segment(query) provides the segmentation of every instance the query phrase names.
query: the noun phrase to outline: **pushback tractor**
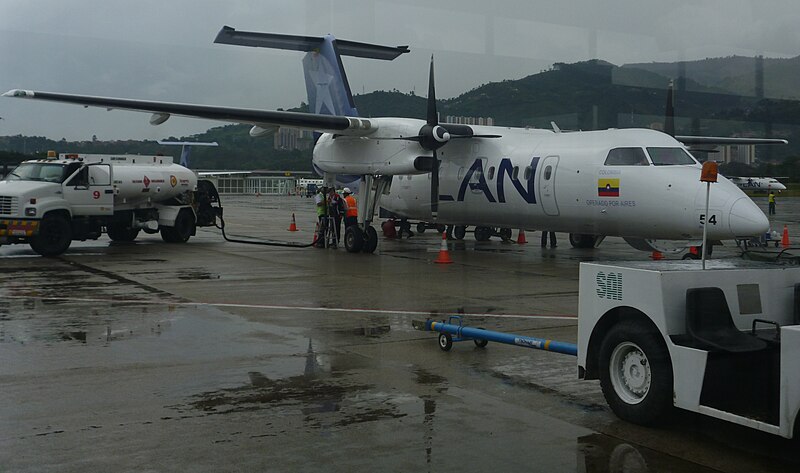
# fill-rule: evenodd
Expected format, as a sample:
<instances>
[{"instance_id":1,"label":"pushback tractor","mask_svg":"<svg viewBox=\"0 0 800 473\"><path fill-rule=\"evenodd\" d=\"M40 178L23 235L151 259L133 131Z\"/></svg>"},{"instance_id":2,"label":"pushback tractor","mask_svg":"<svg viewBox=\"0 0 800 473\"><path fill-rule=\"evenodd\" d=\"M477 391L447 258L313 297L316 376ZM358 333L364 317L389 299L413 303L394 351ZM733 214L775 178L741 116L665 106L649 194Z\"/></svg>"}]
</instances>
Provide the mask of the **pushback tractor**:
<instances>
[{"instance_id":1,"label":"pushback tractor","mask_svg":"<svg viewBox=\"0 0 800 473\"><path fill-rule=\"evenodd\" d=\"M194 235L198 226L212 226L222 214L217 191L211 181L201 180L190 169L173 163L172 158L164 156L67 154L57 156L51 151L46 159L24 161L0 182L0 244L28 243L39 255L54 256L64 253L74 240L96 239L105 232L112 241L133 241L141 231L148 233L160 233L163 240L169 243L183 243Z\"/></svg>"},{"instance_id":2,"label":"pushback tractor","mask_svg":"<svg viewBox=\"0 0 800 473\"><path fill-rule=\"evenodd\" d=\"M653 425L664 419L674 407L706 415L786 438L800 437L800 267L735 260L713 260L702 270L700 261L597 263L580 263L578 344L496 332L463 326L461 317L453 316L446 322L415 322L415 328L439 332L439 347L447 352L456 341L473 340L480 348L490 341L576 356L578 378L599 381L606 401L618 417L636 424Z\"/></svg>"}]
</instances>

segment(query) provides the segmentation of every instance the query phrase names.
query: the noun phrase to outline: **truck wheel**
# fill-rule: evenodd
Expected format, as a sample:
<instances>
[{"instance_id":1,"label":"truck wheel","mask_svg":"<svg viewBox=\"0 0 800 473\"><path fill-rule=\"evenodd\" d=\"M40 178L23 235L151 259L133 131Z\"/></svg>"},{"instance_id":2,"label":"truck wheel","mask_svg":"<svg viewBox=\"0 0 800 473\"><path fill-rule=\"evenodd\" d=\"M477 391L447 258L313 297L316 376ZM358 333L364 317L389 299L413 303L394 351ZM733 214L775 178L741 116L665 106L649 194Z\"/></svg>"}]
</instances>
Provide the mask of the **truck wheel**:
<instances>
[{"instance_id":1,"label":"truck wheel","mask_svg":"<svg viewBox=\"0 0 800 473\"><path fill-rule=\"evenodd\" d=\"M107 227L107 234L109 238L113 241L120 242L131 242L135 240L139 233L141 229L127 227L116 225L111 225Z\"/></svg>"},{"instance_id":2,"label":"truck wheel","mask_svg":"<svg viewBox=\"0 0 800 473\"><path fill-rule=\"evenodd\" d=\"M481 241L481 242L490 240L492 231L489 227L480 226L475 228L474 235L476 241Z\"/></svg>"},{"instance_id":3,"label":"truck wheel","mask_svg":"<svg viewBox=\"0 0 800 473\"><path fill-rule=\"evenodd\" d=\"M640 322L632 321L623 321L612 327L603 340L600 350L600 378L602 391L607 402L616 415L622 419L640 425L648 425L658 422L672 408L673 392L673 372L668 350L660 335Z\"/></svg>"},{"instance_id":4,"label":"truck wheel","mask_svg":"<svg viewBox=\"0 0 800 473\"><path fill-rule=\"evenodd\" d=\"M182 209L178 214L173 227L161 227L161 234L162 238L165 242L172 243L183 243L188 241L194 231L195 222L193 213L187 209Z\"/></svg>"},{"instance_id":5,"label":"truck wheel","mask_svg":"<svg viewBox=\"0 0 800 473\"><path fill-rule=\"evenodd\" d=\"M453 237L457 239L458 240L463 240L466 234L466 226L455 226L453 230Z\"/></svg>"},{"instance_id":6,"label":"truck wheel","mask_svg":"<svg viewBox=\"0 0 800 473\"><path fill-rule=\"evenodd\" d=\"M46 214L40 224L38 235L31 238L30 243L31 248L37 253L43 256L56 256L62 254L69 248L72 238L71 224L69 218L62 214Z\"/></svg>"},{"instance_id":7,"label":"truck wheel","mask_svg":"<svg viewBox=\"0 0 800 473\"><path fill-rule=\"evenodd\" d=\"M378 238L376 230L371 226L367 226L363 235L364 239L362 248L362 252L367 253L374 253L377 247L378 243Z\"/></svg>"},{"instance_id":8,"label":"truck wheel","mask_svg":"<svg viewBox=\"0 0 800 473\"><path fill-rule=\"evenodd\" d=\"M439 346L442 351L448 351L452 348L453 342L451 334L441 333L438 338Z\"/></svg>"},{"instance_id":9,"label":"truck wheel","mask_svg":"<svg viewBox=\"0 0 800 473\"><path fill-rule=\"evenodd\" d=\"M357 253L361 251L364 245L364 235L360 228L356 225L351 225L345 229L344 242L346 251L350 253Z\"/></svg>"}]
</instances>

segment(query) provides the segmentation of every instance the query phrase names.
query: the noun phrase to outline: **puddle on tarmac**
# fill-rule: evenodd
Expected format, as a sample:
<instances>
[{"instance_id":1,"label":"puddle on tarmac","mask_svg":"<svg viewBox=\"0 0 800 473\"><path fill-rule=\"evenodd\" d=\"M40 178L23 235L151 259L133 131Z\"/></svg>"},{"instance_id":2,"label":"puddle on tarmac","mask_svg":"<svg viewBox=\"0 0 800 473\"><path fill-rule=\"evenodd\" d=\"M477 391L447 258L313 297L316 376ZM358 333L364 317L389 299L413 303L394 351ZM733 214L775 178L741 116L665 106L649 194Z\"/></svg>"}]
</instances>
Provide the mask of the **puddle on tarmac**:
<instances>
[{"instance_id":1,"label":"puddle on tarmac","mask_svg":"<svg viewBox=\"0 0 800 473\"><path fill-rule=\"evenodd\" d=\"M689 472L694 473L710 473L716 471L676 457L659 453L650 449L600 434L593 434L577 438L578 471L612 473L655 473L667 471L673 473Z\"/></svg>"}]
</instances>

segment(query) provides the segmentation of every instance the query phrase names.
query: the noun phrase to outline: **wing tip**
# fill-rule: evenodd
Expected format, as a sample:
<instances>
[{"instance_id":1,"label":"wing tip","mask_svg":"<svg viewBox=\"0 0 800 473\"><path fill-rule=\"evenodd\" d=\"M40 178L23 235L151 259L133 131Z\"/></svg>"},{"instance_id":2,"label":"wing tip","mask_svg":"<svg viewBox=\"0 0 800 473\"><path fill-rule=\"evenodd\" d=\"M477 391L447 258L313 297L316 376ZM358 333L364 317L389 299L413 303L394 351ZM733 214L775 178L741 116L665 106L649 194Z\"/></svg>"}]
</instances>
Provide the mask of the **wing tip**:
<instances>
[{"instance_id":1,"label":"wing tip","mask_svg":"<svg viewBox=\"0 0 800 473\"><path fill-rule=\"evenodd\" d=\"M35 95L33 91L28 90L16 89L12 89L1 95L7 97L16 97L21 98L28 97L32 97Z\"/></svg>"}]
</instances>

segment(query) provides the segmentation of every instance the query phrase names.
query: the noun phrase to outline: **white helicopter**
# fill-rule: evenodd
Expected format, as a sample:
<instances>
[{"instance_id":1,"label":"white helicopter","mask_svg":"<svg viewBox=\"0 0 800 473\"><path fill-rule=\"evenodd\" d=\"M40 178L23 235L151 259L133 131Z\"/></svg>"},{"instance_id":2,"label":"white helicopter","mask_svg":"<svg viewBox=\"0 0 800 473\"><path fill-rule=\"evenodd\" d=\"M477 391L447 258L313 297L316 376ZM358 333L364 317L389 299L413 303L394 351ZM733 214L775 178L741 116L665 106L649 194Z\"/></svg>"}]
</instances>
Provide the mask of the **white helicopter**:
<instances>
[{"instance_id":1,"label":"white helicopter","mask_svg":"<svg viewBox=\"0 0 800 473\"><path fill-rule=\"evenodd\" d=\"M649 129L617 129L585 132L447 124L438 122L432 57L430 69L426 120L403 118L360 118L355 114L338 115L263 110L80 95L13 89L2 95L9 97L71 103L80 105L151 112L150 124L158 125L174 115L252 124L251 136L261 136L284 126L321 132L313 152L313 165L327 175L360 175L359 225L347 228L344 245L349 252L374 252L378 244L377 233L371 223L381 196L390 190L394 176L408 176L398 180L398 193L406 183L413 187L417 202L405 210L419 212L419 218L436 223L480 223L505 227L553 230L585 236L584 245L593 246L599 236L620 236L639 249L651 248L654 239L699 241L707 222L709 240L723 240L756 236L770 228L765 214L736 186L723 177L712 189L708 215L705 211L705 186L699 181L700 166L683 145L694 142ZM322 113L341 107L355 109L339 55L391 59L409 51L406 46L390 47L338 40L329 35L321 38L238 31L224 26L215 42L308 51L304 59L309 94L318 98L315 111ZM700 137L693 143L744 142L740 139ZM384 205L403 205L390 199ZM784 140L760 140L771 143Z\"/></svg>"}]
</instances>

